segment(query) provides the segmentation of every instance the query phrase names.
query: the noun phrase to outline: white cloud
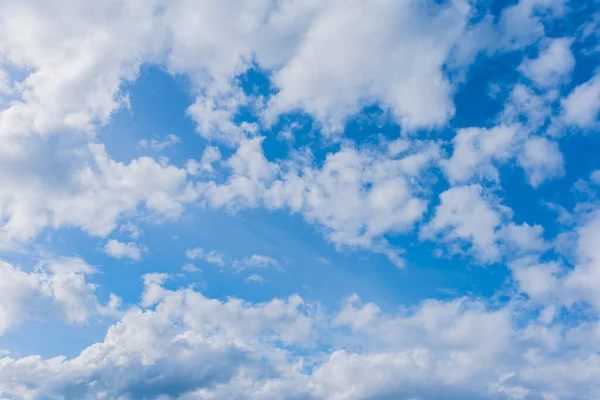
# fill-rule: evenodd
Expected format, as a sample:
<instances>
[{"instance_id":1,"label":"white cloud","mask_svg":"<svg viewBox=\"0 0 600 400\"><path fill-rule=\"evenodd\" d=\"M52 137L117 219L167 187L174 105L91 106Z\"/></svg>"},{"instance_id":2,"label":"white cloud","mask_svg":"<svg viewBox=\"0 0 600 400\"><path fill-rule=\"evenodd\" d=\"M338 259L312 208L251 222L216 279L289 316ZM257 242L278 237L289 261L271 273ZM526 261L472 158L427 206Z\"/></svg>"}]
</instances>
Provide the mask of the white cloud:
<instances>
[{"instance_id":1,"label":"white cloud","mask_svg":"<svg viewBox=\"0 0 600 400\"><path fill-rule=\"evenodd\" d=\"M299 212L310 222L324 228L325 237L336 245L365 248L385 254L396 264L402 265L397 249L391 249L383 239L384 234L399 234L409 231L417 221L421 219L427 205L424 185L432 179L423 171L440 157L439 145L434 142L410 142L404 150L392 155L388 148L389 143L380 143L377 147L345 145L338 152L328 154L322 167L314 166L311 153L296 153L292 160L278 163L269 162L265 157L261 145L261 137L242 143L236 153L226 161L233 171L226 182L219 184L215 182L200 183L197 187L200 197L210 206L216 208L224 207L232 210L263 205L269 209L286 209L294 213Z\"/></svg>"},{"instance_id":2,"label":"white cloud","mask_svg":"<svg viewBox=\"0 0 600 400\"><path fill-rule=\"evenodd\" d=\"M123 258L128 258L135 261L139 261L142 257L142 253L147 252L147 248L144 246L138 246L138 243L132 242L124 243L114 239L109 239L104 247L104 250L107 255L111 257L120 259Z\"/></svg>"},{"instance_id":3,"label":"white cloud","mask_svg":"<svg viewBox=\"0 0 600 400\"><path fill-rule=\"evenodd\" d=\"M453 140L453 152L450 158L442 162L445 174L452 183L465 182L476 176L496 181L499 179L497 170L493 163L495 161L506 161L512 156L519 127L501 125L489 129L483 128L467 128L459 130Z\"/></svg>"},{"instance_id":4,"label":"white cloud","mask_svg":"<svg viewBox=\"0 0 600 400\"><path fill-rule=\"evenodd\" d=\"M598 121L598 114L600 111L600 74L596 74L594 77L574 88L568 96L562 100L562 119L566 124L573 125L583 128L590 128L596 125Z\"/></svg>"},{"instance_id":5,"label":"white cloud","mask_svg":"<svg viewBox=\"0 0 600 400\"><path fill-rule=\"evenodd\" d=\"M218 140L228 145L236 146L245 139L254 136L258 128L256 123L243 122L238 124L233 121L239 107L246 105L249 101L248 97L239 89L233 92L213 94L212 96L198 97L195 103L188 108L188 113L197 124L197 129L201 136L210 140Z\"/></svg>"},{"instance_id":6,"label":"white cloud","mask_svg":"<svg viewBox=\"0 0 600 400\"><path fill-rule=\"evenodd\" d=\"M151 149L155 151L160 152L164 150L169 147L173 147L178 144L181 143L181 139L177 136L172 134L168 134L163 141L155 139L147 140L148 139L143 139L138 142L138 147L146 149Z\"/></svg>"},{"instance_id":7,"label":"white cloud","mask_svg":"<svg viewBox=\"0 0 600 400\"><path fill-rule=\"evenodd\" d=\"M198 176L202 174L210 174L214 172L213 163L217 162L221 160L221 154L219 148L215 146L207 146L204 150L202 154L200 162L195 160L191 159L186 162L186 169L188 173L193 176Z\"/></svg>"},{"instance_id":8,"label":"white cloud","mask_svg":"<svg viewBox=\"0 0 600 400\"><path fill-rule=\"evenodd\" d=\"M186 263L182 268L183 271L192 273L201 271L199 268L194 265L190 263Z\"/></svg>"},{"instance_id":9,"label":"white cloud","mask_svg":"<svg viewBox=\"0 0 600 400\"><path fill-rule=\"evenodd\" d=\"M497 125L491 128L472 127L460 129L452 140L453 150L450 158L440 162L445 174L451 184L488 180L499 183L500 179L498 167L514 160L524 169L529 184L535 188L544 182L564 175L564 159L557 142L543 136L546 124L552 118L552 108L558 97L552 90L538 95L532 89L518 83L512 89L503 109L497 116ZM556 131L556 125L551 128Z\"/></svg>"},{"instance_id":10,"label":"white cloud","mask_svg":"<svg viewBox=\"0 0 600 400\"><path fill-rule=\"evenodd\" d=\"M513 277L517 282L521 291L533 298L538 298L551 293L558 287L558 275L561 270L560 266L556 263L552 262L548 263L540 263L534 258L525 258L514 261L511 266Z\"/></svg>"},{"instance_id":11,"label":"white cloud","mask_svg":"<svg viewBox=\"0 0 600 400\"><path fill-rule=\"evenodd\" d=\"M525 142L522 150L518 157L518 163L525 171L529 182L531 186L536 187L547 180L556 177L564 176L564 162L562 154L557 143L546 138L542 137L532 137Z\"/></svg>"},{"instance_id":12,"label":"white cloud","mask_svg":"<svg viewBox=\"0 0 600 400\"><path fill-rule=\"evenodd\" d=\"M470 10L467 2L457 1L442 5L429 5L414 1L398 3L392 2L370 3L361 1L343 2L325 2L311 22L297 50L286 64L275 74L273 81L280 90L271 101L267 113L271 119L283 112L301 109L311 114L324 125L326 131L340 131L347 117L359 111L362 107L378 101L384 109L389 109L399 123L408 129L443 125L455 112L451 98L453 88L441 68L447 62L456 43L464 33Z\"/></svg>"},{"instance_id":13,"label":"white cloud","mask_svg":"<svg viewBox=\"0 0 600 400\"><path fill-rule=\"evenodd\" d=\"M141 230L134 224L132 222L128 221L128 222L122 225L119 229L120 232L128 233L132 239L136 240L139 239L140 233L141 235Z\"/></svg>"},{"instance_id":14,"label":"white cloud","mask_svg":"<svg viewBox=\"0 0 600 400\"><path fill-rule=\"evenodd\" d=\"M9 75L2 69L0 67L0 96L4 95L9 94L12 92Z\"/></svg>"},{"instance_id":15,"label":"white cloud","mask_svg":"<svg viewBox=\"0 0 600 400\"><path fill-rule=\"evenodd\" d=\"M239 271L242 271L247 268L267 268L272 267L276 268L280 267L280 263L275 259L269 256L262 255L258 254L254 254L249 257L247 257L238 260L234 260L233 267Z\"/></svg>"},{"instance_id":16,"label":"white cloud","mask_svg":"<svg viewBox=\"0 0 600 400\"><path fill-rule=\"evenodd\" d=\"M526 223L520 225L510 222L503 227L498 234L499 238L516 249L521 252L541 252L546 249L547 249L548 245L543 238L543 227L540 225L534 225L532 226Z\"/></svg>"},{"instance_id":17,"label":"white cloud","mask_svg":"<svg viewBox=\"0 0 600 400\"><path fill-rule=\"evenodd\" d=\"M201 160L204 163L212 164L213 163L221 160L221 154L219 148L214 146L207 146L204 150L202 155Z\"/></svg>"},{"instance_id":18,"label":"white cloud","mask_svg":"<svg viewBox=\"0 0 600 400\"><path fill-rule=\"evenodd\" d=\"M544 19L550 19L562 16L566 7L566 0L520 0L515 4L503 9L500 18L498 30L499 36L496 43L492 44L500 48L504 48L513 49L523 47L534 42L544 35L545 31L544 23Z\"/></svg>"},{"instance_id":19,"label":"white cloud","mask_svg":"<svg viewBox=\"0 0 600 400\"><path fill-rule=\"evenodd\" d=\"M254 283L261 284L261 285L267 282L261 275L255 274L251 274L253 275L249 275L244 281L247 283Z\"/></svg>"},{"instance_id":20,"label":"white cloud","mask_svg":"<svg viewBox=\"0 0 600 400\"><path fill-rule=\"evenodd\" d=\"M568 82L572 71L575 65L575 59L570 49L573 40L569 38L560 38L550 40L540 52L537 58L533 59L526 59L519 67L520 71L537 85L541 87L551 87L559 84Z\"/></svg>"},{"instance_id":21,"label":"white cloud","mask_svg":"<svg viewBox=\"0 0 600 400\"><path fill-rule=\"evenodd\" d=\"M443 242L451 242L455 241L472 243L471 251L476 257L488 262L498 261L500 257L500 251L497 245L497 230L501 227L503 220L503 214L511 211L496 204L496 200L485 196L482 186L476 185L452 187L440 195L440 204L436 207L434 218L421 228L421 237L427 239L439 238Z\"/></svg>"},{"instance_id":22,"label":"white cloud","mask_svg":"<svg viewBox=\"0 0 600 400\"><path fill-rule=\"evenodd\" d=\"M168 290L162 284L168 277L163 274L146 275L142 303L129 309L118 322L109 328L104 341L92 345L73 358L44 359L38 356L0 359L0 382L4 396L26 398L45 396L70 398L107 397L139 398L143 397L276 399L296 397L311 399L419 398L470 399L498 398L517 399L522 393L541 398L551 393L561 398L585 399L590 390L599 390L600 365L595 324L587 322L575 327L533 322L522 328L518 322L521 314L510 304L502 306L464 297L449 301L427 300L410 308L391 313L384 312L375 303L362 303L356 295L350 297L339 311L325 314L319 305L306 303L298 296L252 304L233 298L222 301L208 298L190 289Z\"/></svg>"},{"instance_id":23,"label":"white cloud","mask_svg":"<svg viewBox=\"0 0 600 400\"><path fill-rule=\"evenodd\" d=\"M104 146L98 144L82 145L72 145L68 139L53 141L31 136L26 142L20 142L14 152L4 154L0 161L0 240L28 240L40 233L43 228L77 227L92 235L105 237L115 229L121 216L125 213L145 213L160 218L177 218L183 210L183 204L193 200L193 193L186 192L186 172L173 166L163 165L148 157L141 157L126 164L112 160L106 152Z\"/></svg>"},{"instance_id":24,"label":"white cloud","mask_svg":"<svg viewBox=\"0 0 600 400\"><path fill-rule=\"evenodd\" d=\"M531 225L524 223L518 225L509 221L512 217L512 210L501 204L500 200L481 186L476 184L453 187L440 194L440 204L436 207L434 217L420 228L420 238L433 241L437 240L446 245L451 253L468 253L478 261L484 263L494 263L526 253L540 253L549 247L543 238L543 227L539 225Z\"/></svg>"},{"instance_id":25,"label":"white cloud","mask_svg":"<svg viewBox=\"0 0 600 400\"><path fill-rule=\"evenodd\" d=\"M198 247L196 248L186 250L186 257L192 260L196 260L200 259L205 261L205 262L222 266L225 264L225 256L215 251L206 252L203 248Z\"/></svg>"},{"instance_id":26,"label":"white cloud","mask_svg":"<svg viewBox=\"0 0 600 400\"><path fill-rule=\"evenodd\" d=\"M600 238L600 211L596 210L588 214L584 214L583 223L576 229L577 237L577 249L578 263L574 270L565 278L565 285L568 298L572 301L586 301L592 304L598 310L600 310L600 268L600 251L598 245Z\"/></svg>"},{"instance_id":27,"label":"white cloud","mask_svg":"<svg viewBox=\"0 0 600 400\"><path fill-rule=\"evenodd\" d=\"M598 185L600 185L600 170L596 170L592 172L590 176L591 181Z\"/></svg>"},{"instance_id":28,"label":"white cloud","mask_svg":"<svg viewBox=\"0 0 600 400\"><path fill-rule=\"evenodd\" d=\"M25 320L57 320L72 324L84 324L90 317L116 314L116 308L119 304L119 299L112 294L109 304L101 305L95 294L96 286L86 281L86 276L94 272L94 268L88 265L82 260L78 258L58 258L48 260L30 272L25 271L6 262L0 260L0 335L6 331L17 326Z\"/></svg>"}]
</instances>

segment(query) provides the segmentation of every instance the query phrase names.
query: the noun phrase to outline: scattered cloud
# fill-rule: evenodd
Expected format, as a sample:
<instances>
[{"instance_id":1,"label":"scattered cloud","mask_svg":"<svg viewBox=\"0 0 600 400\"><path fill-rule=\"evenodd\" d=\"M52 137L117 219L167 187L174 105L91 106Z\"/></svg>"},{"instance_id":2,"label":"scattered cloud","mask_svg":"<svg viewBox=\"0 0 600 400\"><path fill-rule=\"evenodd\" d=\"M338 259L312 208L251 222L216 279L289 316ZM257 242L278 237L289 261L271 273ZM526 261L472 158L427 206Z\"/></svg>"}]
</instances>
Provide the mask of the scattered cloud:
<instances>
[{"instance_id":1,"label":"scattered cloud","mask_svg":"<svg viewBox=\"0 0 600 400\"><path fill-rule=\"evenodd\" d=\"M186 258L193 260L202 260L206 262L211 264L215 264L221 266L225 265L225 256L215 251L206 252L203 248L198 247L196 248L186 250Z\"/></svg>"},{"instance_id":2,"label":"scattered cloud","mask_svg":"<svg viewBox=\"0 0 600 400\"><path fill-rule=\"evenodd\" d=\"M156 139L149 140L145 139L140 140L137 145L139 148L146 149L150 149L154 151L159 152L164 151L166 148L173 147L178 144L181 143L181 139L177 135L170 134L165 137L165 139L161 141Z\"/></svg>"},{"instance_id":3,"label":"scattered cloud","mask_svg":"<svg viewBox=\"0 0 600 400\"><path fill-rule=\"evenodd\" d=\"M89 283L85 278L96 270L79 258L68 258L64 257L50 260L29 271L20 268L0 260L0 335L26 321L30 320L39 321L63 321L70 324L85 324L91 317L102 316L116 316L120 300L117 296L111 294L109 301L106 305L102 305L96 296L96 285Z\"/></svg>"},{"instance_id":4,"label":"scattered cloud","mask_svg":"<svg viewBox=\"0 0 600 400\"><path fill-rule=\"evenodd\" d=\"M104 247L104 250L107 255L111 257L120 259L123 258L128 258L132 260L137 261L141 260L143 253L147 252L147 248L144 246L139 246L137 243L133 242L124 243L114 239L109 239Z\"/></svg>"},{"instance_id":5,"label":"scattered cloud","mask_svg":"<svg viewBox=\"0 0 600 400\"><path fill-rule=\"evenodd\" d=\"M257 274L251 274L253 275L249 275L244 281L247 283L254 283L259 284L261 285L266 283L267 281L261 276Z\"/></svg>"}]
</instances>

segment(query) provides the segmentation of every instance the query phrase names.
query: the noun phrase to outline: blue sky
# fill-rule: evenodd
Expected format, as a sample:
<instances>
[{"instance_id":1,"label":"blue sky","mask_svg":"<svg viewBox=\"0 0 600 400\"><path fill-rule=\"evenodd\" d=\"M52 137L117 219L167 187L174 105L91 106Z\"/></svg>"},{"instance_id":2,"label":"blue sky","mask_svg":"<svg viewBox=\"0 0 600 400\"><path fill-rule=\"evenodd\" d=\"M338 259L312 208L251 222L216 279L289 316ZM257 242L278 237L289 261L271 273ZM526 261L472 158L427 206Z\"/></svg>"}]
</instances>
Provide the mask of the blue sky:
<instances>
[{"instance_id":1,"label":"blue sky","mask_svg":"<svg viewBox=\"0 0 600 400\"><path fill-rule=\"evenodd\" d=\"M493 1L271 1L59 1L55 4L30 0L0 4L0 362L0 399L496 399L519 400L596 399L600 394L600 199L600 69L600 7L593 1L545 0Z\"/></svg>"}]
</instances>

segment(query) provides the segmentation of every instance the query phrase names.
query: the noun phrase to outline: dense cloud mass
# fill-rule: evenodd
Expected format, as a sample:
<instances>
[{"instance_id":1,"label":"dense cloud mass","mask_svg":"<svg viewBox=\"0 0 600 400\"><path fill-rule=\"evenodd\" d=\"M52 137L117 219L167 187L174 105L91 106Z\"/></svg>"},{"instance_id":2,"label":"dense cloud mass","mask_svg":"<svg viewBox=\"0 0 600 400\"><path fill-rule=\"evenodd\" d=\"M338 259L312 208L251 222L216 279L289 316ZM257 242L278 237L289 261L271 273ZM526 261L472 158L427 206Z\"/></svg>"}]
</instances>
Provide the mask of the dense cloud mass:
<instances>
[{"instance_id":1,"label":"dense cloud mass","mask_svg":"<svg viewBox=\"0 0 600 400\"><path fill-rule=\"evenodd\" d=\"M599 34L600 8L592 2L560 0L521 0L513 2L390 0L125 1L24 0L0 2L0 399L223 399L588 400L600 398L600 166L595 159L600 109ZM401 301L381 305L344 286L348 298L317 299L306 285L281 278L293 264L294 255L275 255L288 233L308 242L306 232L284 231L271 218L299 218L339 254L380 257L383 270L396 272L452 260L466 270L485 267L503 278L492 290L480 282L455 288L438 288L435 297L402 293ZM200 148L182 138L185 124L172 123L172 130L157 138L129 96L144 68L153 68L186 87L186 103L181 112ZM77 328L100 321L109 326L102 341L90 341L67 357L16 353L4 338L36 324ZM190 244L194 212L240 219L257 215L265 221L248 228L254 235L250 243ZM243 281L210 291L185 277L202 276L214 274ZM170 240L143 232L157 225L182 229ZM277 295L260 301L265 286L282 283ZM315 257L323 273L333 270L327 257ZM441 270L421 275L424 280L458 273ZM179 239L188 239L177 255L167 252ZM270 240L267 251L242 247ZM100 255L111 268L85 262ZM168 119L175 121L172 110L150 110ZM333 287L339 276L318 275ZM128 118L135 122L125 129L117 124Z\"/></svg>"}]
</instances>

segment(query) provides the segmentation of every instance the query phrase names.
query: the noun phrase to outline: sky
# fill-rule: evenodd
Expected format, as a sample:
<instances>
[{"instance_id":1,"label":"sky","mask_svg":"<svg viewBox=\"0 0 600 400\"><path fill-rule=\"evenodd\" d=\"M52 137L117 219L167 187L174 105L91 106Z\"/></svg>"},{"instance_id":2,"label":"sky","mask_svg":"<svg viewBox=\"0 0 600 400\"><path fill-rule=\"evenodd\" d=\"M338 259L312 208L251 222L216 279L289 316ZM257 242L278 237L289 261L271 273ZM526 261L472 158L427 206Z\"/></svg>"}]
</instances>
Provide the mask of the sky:
<instances>
[{"instance_id":1,"label":"sky","mask_svg":"<svg viewBox=\"0 0 600 400\"><path fill-rule=\"evenodd\" d=\"M592 0L255 0L103 0L5 0L0 3L0 399L47 399L546 400L597 400L600 395L600 3Z\"/></svg>"}]
</instances>

